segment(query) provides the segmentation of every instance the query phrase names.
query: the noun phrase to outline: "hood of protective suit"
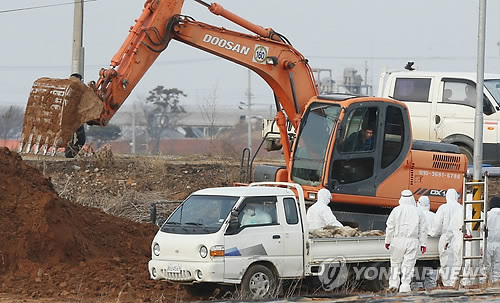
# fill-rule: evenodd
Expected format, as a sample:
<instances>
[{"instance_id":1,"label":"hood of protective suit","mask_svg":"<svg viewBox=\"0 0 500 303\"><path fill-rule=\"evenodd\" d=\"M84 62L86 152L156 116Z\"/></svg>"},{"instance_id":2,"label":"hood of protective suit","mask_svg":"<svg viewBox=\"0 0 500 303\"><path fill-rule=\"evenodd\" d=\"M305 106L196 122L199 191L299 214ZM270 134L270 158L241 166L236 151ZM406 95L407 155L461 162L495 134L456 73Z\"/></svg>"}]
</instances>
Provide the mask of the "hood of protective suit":
<instances>
[{"instance_id":1,"label":"hood of protective suit","mask_svg":"<svg viewBox=\"0 0 500 303\"><path fill-rule=\"evenodd\" d=\"M327 205L330 203L331 199L331 195L330 191L324 188L323 188L318 191L318 198L317 202L322 204Z\"/></svg>"},{"instance_id":2,"label":"hood of protective suit","mask_svg":"<svg viewBox=\"0 0 500 303\"><path fill-rule=\"evenodd\" d=\"M456 190L452 188L450 189L448 189L446 193L446 199L447 203L458 203L458 194Z\"/></svg>"},{"instance_id":3,"label":"hood of protective suit","mask_svg":"<svg viewBox=\"0 0 500 303\"><path fill-rule=\"evenodd\" d=\"M418 203L417 205L418 207L428 211L429 209L430 211L430 201L428 197L426 196L422 196L418 199Z\"/></svg>"},{"instance_id":4,"label":"hood of protective suit","mask_svg":"<svg viewBox=\"0 0 500 303\"><path fill-rule=\"evenodd\" d=\"M400 205L405 205L416 206L416 203L411 191L409 190L404 190L401 192L401 196L399 202Z\"/></svg>"},{"instance_id":5,"label":"hood of protective suit","mask_svg":"<svg viewBox=\"0 0 500 303\"><path fill-rule=\"evenodd\" d=\"M490 209L494 209L496 208L500 209L500 197L498 196L493 196L490 200L489 207L490 205Z\"/></svg>"}]
</instances>

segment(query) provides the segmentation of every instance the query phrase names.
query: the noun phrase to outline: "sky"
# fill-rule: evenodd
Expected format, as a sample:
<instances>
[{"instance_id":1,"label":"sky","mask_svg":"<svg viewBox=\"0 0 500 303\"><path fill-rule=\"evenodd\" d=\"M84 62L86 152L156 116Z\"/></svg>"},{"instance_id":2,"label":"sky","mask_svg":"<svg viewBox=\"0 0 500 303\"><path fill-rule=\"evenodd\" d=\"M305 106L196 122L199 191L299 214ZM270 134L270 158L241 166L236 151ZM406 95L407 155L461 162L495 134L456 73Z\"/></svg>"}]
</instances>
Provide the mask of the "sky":
<instances>
[{"instance_id":1,"label":"sky","mask_svg":"<svg viewBox=\"0 0 500 303\"><path fill-rule=\"evenodd\" d=\"M346 67L352 67L376 89L380 73L385 70L401 70L408 61L414 61L419 70L443 71L476 71L479 0L421 0L417 1L395 0L316 0L307 1L287 0L218 0L219 5L262 27L270 27L287 37L295 48L308 59L312 68L332 69L337 82ZM73 17L74 10L70 0L1 0L0 5L1 53L0 68L0 106L11 105L25 106L33 80L42 77L66 78L71 72ZM215 93L217 106L238 111L239 102L247 102L248 71L243 67L173 40L145 75L124 104L129 105L139 102L147 96L149 91L159 85L182 90L188 95L182 102L186 106L195 108ZM135 19L140 16L145 0L99 0L84 3L85 82L97 80L100 68L107 68L113 55L118 51ZM500 1L487 1L485 73L500 73ZM203 22L247 33L245 29L209 12L205 7L192 0L185 0L182 13ZM252 105L268 109L274 102L271 89L258 75L251 74ZM10 11L16 9L65 3L71 4L37 9Z\"/></svg>"}]
</instances>

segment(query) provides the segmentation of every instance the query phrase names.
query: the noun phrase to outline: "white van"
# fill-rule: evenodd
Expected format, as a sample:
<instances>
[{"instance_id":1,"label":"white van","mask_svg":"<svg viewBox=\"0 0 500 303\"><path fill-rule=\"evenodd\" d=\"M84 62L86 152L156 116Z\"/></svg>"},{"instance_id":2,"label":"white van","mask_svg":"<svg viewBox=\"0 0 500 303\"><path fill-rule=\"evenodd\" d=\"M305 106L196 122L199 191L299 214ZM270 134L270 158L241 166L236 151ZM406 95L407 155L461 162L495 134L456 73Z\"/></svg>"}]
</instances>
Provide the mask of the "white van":
<instances>
[{"instance_id":1,"label":"white van","mask_svg":"<svg viewBox=\"0 0 500 303\"><path fill-rule=\"evenodd\" d=\"M393 98L405 102L409 109L412 124L413 138L417 140L423 140L449 143L458 145L463 153L467 156L469 163L472 163L474 131L474 124L476 97L476 73L411 71L382 72L379 83L378 96ZM483 133L483 163L496 165L500 164L500 134L499 130L500 108L500 75L485 74L484 80L483 97L484 124Z\"/></svg>"}]
</instances>

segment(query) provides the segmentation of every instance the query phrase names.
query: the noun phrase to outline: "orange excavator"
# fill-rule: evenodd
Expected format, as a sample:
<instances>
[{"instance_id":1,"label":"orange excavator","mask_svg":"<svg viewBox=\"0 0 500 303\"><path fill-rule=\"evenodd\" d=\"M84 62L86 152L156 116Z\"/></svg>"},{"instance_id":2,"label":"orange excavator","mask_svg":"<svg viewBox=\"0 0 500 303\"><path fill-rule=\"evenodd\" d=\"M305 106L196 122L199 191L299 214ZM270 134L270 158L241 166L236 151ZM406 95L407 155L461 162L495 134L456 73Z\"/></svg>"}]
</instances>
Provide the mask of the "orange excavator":
<instances>
[{"instance_id":1,"label":"orange excavator","mask_svg":"<svg viewBox=\"0 0 500 303\"><path fill-rule=\"evenodd\" d=\"M271 29L256 25L232 13L215 3L209 4L199 0L194 0L205 6L213 13L240 25L254 34L247 34L200 22L181 14L184 0L146 0L143 11L120 49L112 59L110 68L100 70L98 82L82 83L78 78L62 79L41 78L35 81L29 98L25 116L20 152L54 153L56 148L71 143L75 133L85 123L105 127L161 52L167 48L169 41L173 39L231 61L252 70L265 80L274 92L277 112L275 120L279 130L286 167L261 166L256 169L254 180L297 182L302 185L307 199L315 201L317 191L323 187L330 189L340 220L373 222L373 213L396 206L402 189L409 189L418 197L422 195L429 196L434 210L445 201L444 196L447 188L454 188L461 193L467 165L466 158L453 146L445 144L413 141L408 110L403 103L390 99L339 94L333 95L318 95L318 88L307 59L291 45L285 36ZM287 128L287 120L296 130L296 138L290 140ZM352 213L367 213L366 218L350 218Z\"/></svg>"}]
</instances>

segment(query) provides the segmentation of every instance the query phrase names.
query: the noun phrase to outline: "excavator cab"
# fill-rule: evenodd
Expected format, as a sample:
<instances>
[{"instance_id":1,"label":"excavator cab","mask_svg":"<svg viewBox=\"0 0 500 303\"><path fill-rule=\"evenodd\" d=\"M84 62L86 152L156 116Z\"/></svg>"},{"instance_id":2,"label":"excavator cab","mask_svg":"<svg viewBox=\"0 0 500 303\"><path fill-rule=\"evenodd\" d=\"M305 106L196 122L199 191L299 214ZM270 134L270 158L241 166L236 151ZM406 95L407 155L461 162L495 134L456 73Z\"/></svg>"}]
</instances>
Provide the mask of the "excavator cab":
<instances>
[{"instance_id":1,"label":"excavator cab","mask_svg":"<svg viewBox=\"0 0 500 303\"><path fill-rule=\"evenodd\" d=\"M292 151L291 169L289 173L289 180L301 185L308 200L316 201L318 189L324 187L332 192L332 207L337 218L345 223L358 222L361 229L384 228L388 213L397 205L401 190L408 189L414 193L416 198L422 194L431 197L431 207L434 211L444 202L446 189L454 188L460 191L467 164L465 156L461 154L458 148L451 149L450 144L417 142L412 141L410 120L407 107L402 103L392 100L380 98L338 94L339 95L323 95L313 99L306 107Z\"/></svg>"},{"instance_id":2,"label":"excavator cab","mask_svg":"<svg viewBox=\"0 0 500 303\"><path fill-rule=\"evenodd\" d=\"M443 192L450 188L460 189L466 163L458 149L452 150L448 144L437 144L431 145L412 141L410 120L407 107L402 103L382 98L341 95L324 95L313 99L306 108L298 130L296 142L293 148L292 165L289 176L291 181L301 184L308 198L314 201L318 188L325 187L331 191L338 209L343 202L348 209L354 205L396 207L401 189L408 189L432 197L433 209L445 202Z\"/></svg>"}]
</instances>

